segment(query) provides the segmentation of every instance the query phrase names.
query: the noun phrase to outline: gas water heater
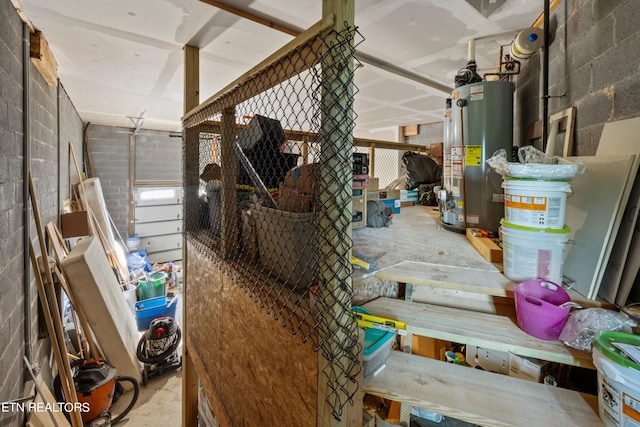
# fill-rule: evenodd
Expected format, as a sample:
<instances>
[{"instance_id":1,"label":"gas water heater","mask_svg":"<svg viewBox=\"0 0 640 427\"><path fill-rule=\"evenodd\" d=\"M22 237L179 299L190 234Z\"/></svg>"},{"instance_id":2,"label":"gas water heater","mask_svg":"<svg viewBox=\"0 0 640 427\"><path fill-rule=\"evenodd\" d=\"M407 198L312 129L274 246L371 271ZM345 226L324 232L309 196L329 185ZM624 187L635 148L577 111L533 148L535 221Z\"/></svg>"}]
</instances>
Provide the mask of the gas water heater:
<instances>
[{"instance_id":1,"label":"gas water heater","mask_svg":"<svg viewBox=\"0 0 640 427\"><path fill-rule=\"evenodd\" d=\"M470 227L496 232L504 215L504 199L502 185L502 177L492 170L486 162L498 149L506 150L508 160L511 161L513 141L513 100L514 86L511 82L502 80L490 81L480 81L474 80L455 89L447 100L444 121L443 160L443 188L439 194L441 214L441 225L446 229L463 233Z\"/></svg>"}]
</instances>

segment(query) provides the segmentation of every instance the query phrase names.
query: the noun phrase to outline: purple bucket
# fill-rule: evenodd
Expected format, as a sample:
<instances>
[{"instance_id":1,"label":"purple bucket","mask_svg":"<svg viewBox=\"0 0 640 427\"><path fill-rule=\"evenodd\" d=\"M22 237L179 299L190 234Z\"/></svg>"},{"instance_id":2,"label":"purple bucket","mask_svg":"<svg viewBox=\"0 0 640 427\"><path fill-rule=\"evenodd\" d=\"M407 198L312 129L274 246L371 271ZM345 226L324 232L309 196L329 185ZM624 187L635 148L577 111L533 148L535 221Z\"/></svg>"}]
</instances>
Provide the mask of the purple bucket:
<instances>
[{"instance_id":1,"label":"purple bucket","mask_svg":"<svg viewBox=\"0 0 640 427\"><path fill-rule=\"evenodd\" d=\"M571 305L561 306L572 300L563 288L555 283L544 279L523 281L514 288L516 314L519 327L531 335L544 340L557 340L567 320Z\"/></svg>"}]
</instances>

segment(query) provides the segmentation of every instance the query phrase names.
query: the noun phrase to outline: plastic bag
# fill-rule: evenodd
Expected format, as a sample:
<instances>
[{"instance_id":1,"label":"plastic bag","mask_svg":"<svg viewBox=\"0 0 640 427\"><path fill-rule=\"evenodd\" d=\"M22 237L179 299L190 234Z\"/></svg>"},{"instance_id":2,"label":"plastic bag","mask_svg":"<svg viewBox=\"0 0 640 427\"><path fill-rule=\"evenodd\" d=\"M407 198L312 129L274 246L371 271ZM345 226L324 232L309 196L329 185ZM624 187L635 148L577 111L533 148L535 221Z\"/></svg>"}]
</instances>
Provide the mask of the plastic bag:
<instances>
[{"instance_id":1,"label":"plastic bag","mask_svg":"<svg viewBox=\"0 0 640 427\"><path fill-rule=\"evenodd\" d=\"M569 316L561 333L559 339L569 346L581 350L590 351L592 343L600 334L610 331L619 331L632 333L632 328L638 326L635 321L617 312L611 310L600 308L587 308L572 312Z\"/></svg>"},{"instance_id":2,"label":"plastic bag","mask_svg":"<svg viewBox=\"0 0 640 427\"><path fill-rule=\"evenodd\" d=\"M506 150L502 149L497 150L487 161L487 164L499 174L505 176L517 178L526 178L544 180L569 180L584 173L585 167L581 161L573 161L557 156L547 156L541 151L532 146L519 147L518 154L519 162L509 162L507 156Z\"/></svg>"}]
</instances>

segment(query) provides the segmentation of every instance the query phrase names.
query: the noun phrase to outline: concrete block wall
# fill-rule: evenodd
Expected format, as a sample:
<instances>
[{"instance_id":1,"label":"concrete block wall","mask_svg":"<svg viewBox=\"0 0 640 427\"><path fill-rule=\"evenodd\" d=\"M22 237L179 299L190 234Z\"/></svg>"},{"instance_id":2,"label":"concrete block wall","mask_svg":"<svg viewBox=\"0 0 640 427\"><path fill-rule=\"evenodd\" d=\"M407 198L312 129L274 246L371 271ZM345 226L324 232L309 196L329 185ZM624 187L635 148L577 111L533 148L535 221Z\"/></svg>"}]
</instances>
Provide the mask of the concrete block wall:
<instances>
[{"instance_id":1,"label":"concrete block wall","mask_svg":"<svg viewBox=\"0 0 640 427\"><path fill-rule=\"evenodd\" d=\"M183 139L170 136L171 132L142 129L132 139L132 129L128 128L95 125L91 124L88 128L87 133L91 156L96 176L100 179L107 209L123 239L128 238L129 223L130 193L136 181L181 181L182 175L181 144ZM132 176L130 161L135 163L135 169Z\"/></svg>"},{"instance_id":2,"label":"concrete block wall","mask_svg":"<svg viewBox=\"0 0 640 427\"><path fill-rule=\"evenodd\" d=\"M431 123L427 123L418 125L418 134L405 137L404 140L405 143L423 145L428 147L430 143L443 142L444 134L444 126L443 122L435 122Z\"/></svg>"},{"instance_id":3,"label":"concrete block wall","mask_svg":"<svg viewBox=\"0 0 640 427\"><path fill-rule=\"evenodd\" d=\"M549 93L552 97L549 102L549 116L572 106L577 107L574 147L574 155L592 155L596 152L604 123L640 116L640 104L636 101L640 95L640 29L636 18L640 12L640 3L636 0L581 0L570 2L561 2L550 16L550 28L552 32L549 51ZM516 142L523 143L527 125L542 118L541 87L542 56L540 52L523 63L522 72L517 78L516 105L516 123L523 123L516 130ZM560 134L556 145L557 153L561 150L564 134Z\"/></svg>"},{"instance_id":4,"label":"concrete block wall","mask_svg":"<svg viewBox=\"0 0 640 427\"><path fill-rule=\"evenodd\" d=\"M38 301L34 275L30 263L24 264L24 229L28 229L38 254L37 235L32 213L26 226L23 217L24 208L31 210L30 201L23 198L25 172L23 164L25 154L23 116L29 110L29 126L31 138L29 144L31 172L37 197L38 206L43 224L52 221L57 224L62 198L68 195L69 185L59 186L59 183L69 183L68 164L63 155L62 140L67 148L69 142L81 148L82 122L64 90L58 86L49 86L29 60L23 65L23 23L9 1L1 1L0 6L0 277L0 332L0 402L18 398L31 392L31 384L26 380L23 359L28 347L31 351L31 362L40 367L44 378L50 380L50 342L39 334ZM0 411L0 426L20 426L24 424L26 413ZM23 75L24 66L29 67L29 109L24 108L23 96L24 92ZM25 328L30 328L32 338L29 346L25 346ZM25 319L25 297L31 309L31 318ZM26 276L29 281L29 292L25 292L23 284Z\"/></svg>"},{"instance_id":5,"label":"concrete block wall","mask_svg":"<svg viewBox=\"0 0 640 427\"><path fill-rule=\"evenodd\" d=\"M10 2L0 2L0 274L5 280L0 281L0 353L0 371L2 375L2 386L0 390L0 402L20 397L24 391L23 386L24 325L23 256L23 199L22 195L23 181L22 149L23 133L22 113L23 109L22 90L23 86L22 47L22 23L13 9ZM18 426L22 420L23 414L0 411L0 425Z\"/></svg>"},{"instance_id":6,"label":"concrete block wall","mask_svg":"<svg viewBox=\"0 0 640 427\"><path fill-rule=\"evenodd\" d=\"M135 181L182 181L182 138L178 137L171 137L170 133L162 131L156 131L143 129L136 136L136 150Z\"/></svg>"},{"instance_id":7,"label":"concrete block wall","mask_svg":"<svg viewBox=\"0 0 640 427\"><path fill-rule=\"evenodd\" d=\"M129 160L131 156L130 143L131 130L129 128L94 125L90 124L87 130L88 145L90 149L92 162L95 174L100 180L107 210L121 236L126 240L128 229L128 222L130 182L129 177L130 164Z\"/></svg>"}]
</instances>

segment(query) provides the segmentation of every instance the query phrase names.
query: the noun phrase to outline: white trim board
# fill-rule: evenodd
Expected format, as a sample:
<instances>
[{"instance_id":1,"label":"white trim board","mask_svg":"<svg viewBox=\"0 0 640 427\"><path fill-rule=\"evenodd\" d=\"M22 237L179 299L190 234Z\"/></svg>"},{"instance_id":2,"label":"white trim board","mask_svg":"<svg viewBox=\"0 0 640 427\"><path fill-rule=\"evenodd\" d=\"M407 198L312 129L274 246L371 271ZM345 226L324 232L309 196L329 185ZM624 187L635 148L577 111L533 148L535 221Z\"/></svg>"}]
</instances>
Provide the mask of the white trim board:
<instances>
[{"instance_id":1,"label":"white trim board","mask_svg":"<svg viewBox=\"0 0 640 427\"><path fill-rule=\"evenodd\" d=\"M622 306L626 305L630 296L635 299L638 299L635 291L632 293L634 283L640 268L640 231L636 230L633 234L629 251L621 279L615 302L617 305Z\"/></svg>"},{"instance_id":2,"label":"white trim board","mask_svg":"<svg viewBox=\"0 0 640 427\"><path fill-rule=\"evenodd\" d=\"M574 290L590 299L595 299L614 243L631 190L632 184L638 172L638 155L619 155L617 156L595 156L569 157L573 161L581 161L585 166L584 174L571 181L573 193L567 200L565 222L570 228L570 240L563 268L564 275L575 282Z\"/></svg>"}]
</instances>

